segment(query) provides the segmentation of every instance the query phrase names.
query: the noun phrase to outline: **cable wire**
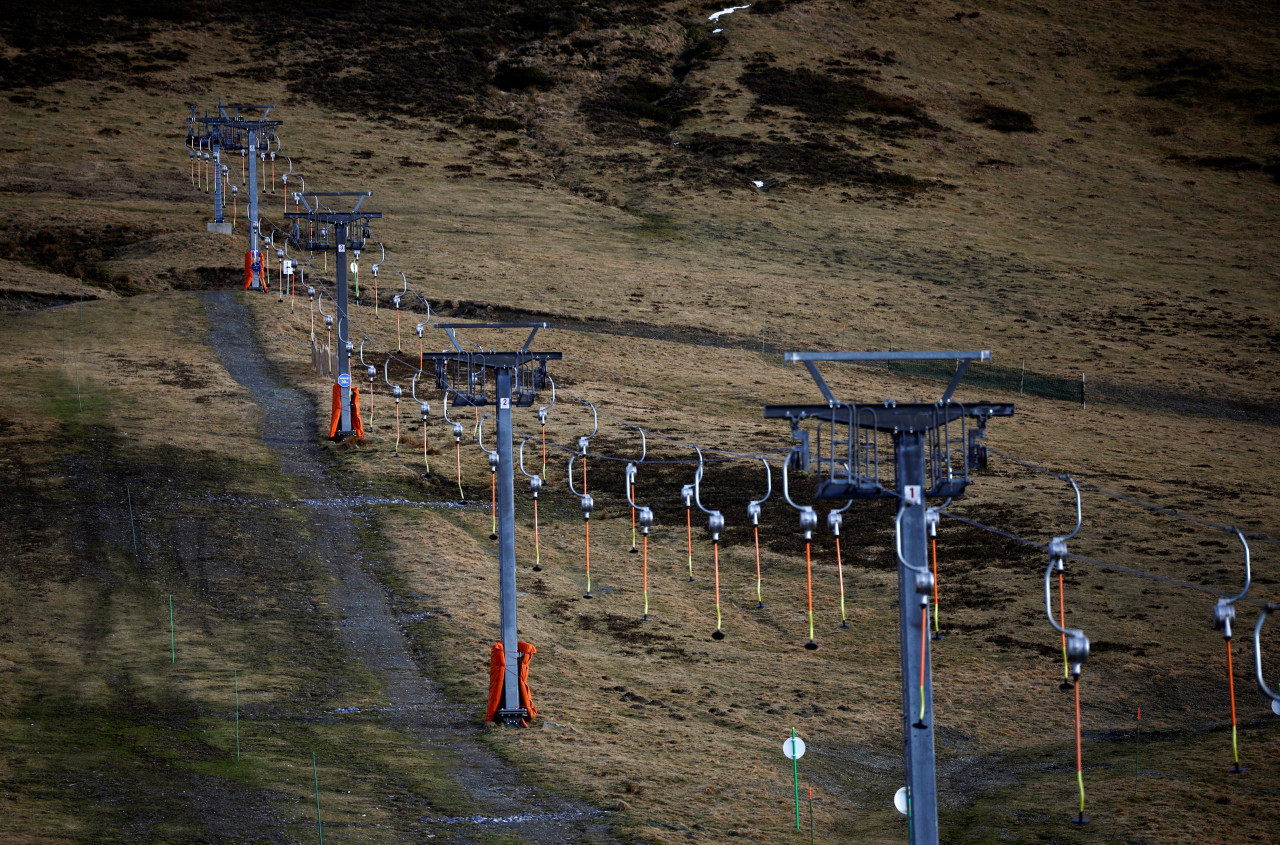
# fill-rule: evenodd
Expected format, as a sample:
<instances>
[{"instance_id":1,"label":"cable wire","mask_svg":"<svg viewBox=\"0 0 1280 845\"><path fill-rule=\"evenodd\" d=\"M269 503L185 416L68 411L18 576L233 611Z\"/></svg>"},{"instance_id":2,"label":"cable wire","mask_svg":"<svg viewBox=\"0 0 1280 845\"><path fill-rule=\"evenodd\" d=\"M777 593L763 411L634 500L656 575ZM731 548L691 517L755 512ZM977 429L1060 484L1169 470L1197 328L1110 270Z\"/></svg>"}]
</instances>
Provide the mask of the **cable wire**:
<instances>
[{"instance_id":1,"label":"cable wire","mask_svg":"<svg viewBox=\"0 0 1280 845\"><path fill-rule=\"evenodd\" d=\"M1201 525L1235 534L1236 527L1213 522L1206 519L1148 502L1092 484L1080 482L1080 487L1163 514L1187 520ZM1063 475L989 446L988 453L997 455L1025 467L1061 479ZM1245 532L1245 537L1273 543L1280 543L1279 539L1262 534Z\"/></svg>"},{"instance_id":2,"label":"cable wire","mask_svg":"<svg viewBox=\"0 0 1280 845\"><path fill-rule=\"evenodd\" d=\"M1178 579L1068 552L1065 557L1119 573L1165 583L1169 585L1192 590L1218 597L1229 597L1228 593ZM939 511L942 515L981 530L989 532L1026 546L1047 552L1049 548L1047 544L1042 544L1001 529L946 511ZM1243 598L1238 601L1266 607L1267 602L1261 599Z\"/></svg>"}]
</instances>

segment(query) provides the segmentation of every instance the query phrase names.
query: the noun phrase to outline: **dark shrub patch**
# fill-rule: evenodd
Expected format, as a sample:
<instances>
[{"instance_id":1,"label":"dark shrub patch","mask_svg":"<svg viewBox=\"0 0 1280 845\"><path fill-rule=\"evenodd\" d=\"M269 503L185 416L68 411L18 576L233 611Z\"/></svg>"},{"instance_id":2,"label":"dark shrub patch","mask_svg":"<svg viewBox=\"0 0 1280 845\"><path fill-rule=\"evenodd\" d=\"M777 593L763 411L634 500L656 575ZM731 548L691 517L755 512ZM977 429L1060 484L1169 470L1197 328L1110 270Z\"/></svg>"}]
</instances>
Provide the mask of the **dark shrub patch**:
<instances>
[{"instance_id":1,"label":"dark shrub patch","mask_svg":"<svg viewBox=\"0 0 1280 845\"><path fill-rule=\"evenodd\" d=\"M557 81L554 77L542 69L535 66L515 65L504 64L499 66L495 72L493 82L496 87L508 91L519 91L526 90L531 88L544 91L550 90L556 85Z\"/></svg>"},{"instance_id":2,"label":"dark shrub patch","mask_svg":"<svg viewBox=\"0 0 1280 845\"><path fill-rule=\"evenodd\" d=\"M971 122L984 125L991 129L1005 133L1020 132L1038 132L1031 114L1021 110L984 103L980 105L972 111L967 119Z\"/></svg>"},{"instance_id":3,"label":"dark shrub patch","mask_svg":"<svg viewBox=\"0 0 1280 845\"><path fill-rule=\"evenodd\" d=\"M676 127L688 117L699 113L693 108L701 94L701 90L690 86L676 86L644 78L635 78L622 82L611 92L583 104L581 109L596 129L609 125L615 129L631 124L633 133L636 119L647 120L668 128Z\"/></svg>"},{"instance_id":4,"label":"dark shrub patch","mask_svg":"<svg viewBox=\"0 0 1280 845\"><path fill-rule=\"evenodd\" d=\"M645 79L636 79L623 83L618 90L618 106L623 112L660 123L673 124L676 119L677 111L664 102L672 91L672 86Z\"/></svg>"},{"instance_id":5,"label":"dark shrub patch","mask_svg":"<svg viewBox=\"0 0 1280 845\"><path fill-rule=\"evenodd\" d=\"M757 0L751 4L750 10L750 14L765 16L769 16L777 14L783 11L790 6L795 4L798 0Z\"/></svg>"},{"instance_id":6,"label":"dark shrub patch","mask_svg":"<svg viewBox=\"0 0 1280 845\"><path fill-rule=\"evenodd\" d=\"M1155 82L1145 86L1137 92L1139 96L1160 99L1177 99L1185 96L1200 88L1200 83L1194 80L1181 78Z\"/></svg>"},{"instance_id":7,"label":"dark shrub patch","mask_svg":"<svg viewBox=\"0 0 1280 845\"><path fill-rule=\"evenodd\" d=\"M1210 169L1234 172L1255 172L1263 169L1260 163L1243 156L1208 156L1195 158L1192 163L1197 166Z\"/></svg>"},{"instance_id":8,"label":"dark shrub patch","mask_svg":"<svg viewBox=\"0 0 1280 845\"><path fill-rule=\"evenodd\" d=\"M1280 108L1276 108L1256 115L1254 119L1257 124L1262 125L1275 125L1280 124Z\"/></svg>"},{"instance_id":9,"label":"dark shrub patch","mask_svg":"<svg viewBox=\"0 0 1280 845\"><path fill-rule=\"evenodd\" d=\"M1193 157L1181 155L1171 155L1168 160L1176 163L1209 169L1230 172L1256 172L1264 170L1263 164L1244 156L1211 156Z\"/></svg>"},{"instance_id":10,"label":"dark shrub patch","mask_svg":"<svg viewBox=\"0 0 1280 845\"><path fill-rule=\"evenodd\" d=\"M755 94L759 104L792 108L812 118L827 121L839 121L851 112L861 112L927 121L927 115L915 104L908 100L879 92L861 83L831 76L804 68L786 69L774 66L751 65L738 80Z\"/></svg>"},{"instance_id":11,"label":"dark shrub patch","mask_svg":"<svg viewBox=\"0 0 1280 845\"><path fill-rule=\"evenodd\" d=\"M56 226L30 227L19 224L0 227L0 257L73 278L81 278L89 283L125 294L137 292L132 280L126 275L112 276L100 266L127 247L148 240L161 232L153 230L121 225L109 225L95 228L87 226Z\"/></svg>"},{"instance_id":12,"label":"dark shrub patch","mask_svg":"<svg viewBox=\"0 0 1280 845\"><path fill-rule=\"evenodd\" d=\"M673 71L675 78L682 81L693 69L705 67L723 53L725 42L724 38L711 34L704 26L696 25L686 29L686 46L678 56Z\"/></svg>"},{"instance_id":13,"label":"dark shrub patch","mask_svg":"<svg viewBox=\"0 0 1280 845\"><path fill-rule=\"evenodd\" d=\"M525 127L520 121L509 117L495 117L473 114L469 114L462 118L460 125L473 127L488 131L522 131Z\"/></svg>"},{"instance_id":14,"label":"dark shrub patch","mask_svg":"<svg viewBox=\"0 0 1280 845\"><path fill-rule=\"evenodd\" d=\"M825 138L809 138L804 140L767 142L735 136L696 133L684 144L689 150L714 159L737 175L739 182L780 174L792 177L799 183L816 186L829 184L858 185L892 189L899 192L914 193L930 187L938 187L940 183L916 179L909 175L881 169L870 156L856 155Z\"/></svg>"}]
</instances>

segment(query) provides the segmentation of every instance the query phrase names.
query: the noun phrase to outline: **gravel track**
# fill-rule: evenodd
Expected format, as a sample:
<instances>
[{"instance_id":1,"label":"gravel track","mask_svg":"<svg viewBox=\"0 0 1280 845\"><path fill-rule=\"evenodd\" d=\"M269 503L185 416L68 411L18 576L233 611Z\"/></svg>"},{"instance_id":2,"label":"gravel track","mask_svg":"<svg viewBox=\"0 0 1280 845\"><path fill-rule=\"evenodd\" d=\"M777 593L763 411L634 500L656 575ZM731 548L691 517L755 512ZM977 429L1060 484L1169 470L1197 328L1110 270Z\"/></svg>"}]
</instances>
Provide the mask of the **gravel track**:
<instances>
[{"instance_id":1,"label":"gravel track","mask_svg":"<svg viewBox=\"0 0 1280 845\"><path fill-rule=\"evenodd\" d=\"M422 822L440 841L471 842L474 837L505 833L529 844L615 842L607 815L595 808L526 784L511 765L499 759L478 737L479 728L471 711L465 713L445 699L426 666L416 662L383 587L356 541L358 527L364 524L356 498L335 497L342 485L328 472L310 396L285 382L264 359L255 336L251 312L231 290L203 294L211 329L207 340L231 376L244 387L263 410L261 439L279 458L282 471L292 479L299 499L291 504L309 513L312 551L334 578L329 600L341 617L339 636L352 653L381 678L388 705L377 717L407 732L428 754L451 761L447 772L477 807L477 812L467 817Z\"/></svg>"}]
</instances>

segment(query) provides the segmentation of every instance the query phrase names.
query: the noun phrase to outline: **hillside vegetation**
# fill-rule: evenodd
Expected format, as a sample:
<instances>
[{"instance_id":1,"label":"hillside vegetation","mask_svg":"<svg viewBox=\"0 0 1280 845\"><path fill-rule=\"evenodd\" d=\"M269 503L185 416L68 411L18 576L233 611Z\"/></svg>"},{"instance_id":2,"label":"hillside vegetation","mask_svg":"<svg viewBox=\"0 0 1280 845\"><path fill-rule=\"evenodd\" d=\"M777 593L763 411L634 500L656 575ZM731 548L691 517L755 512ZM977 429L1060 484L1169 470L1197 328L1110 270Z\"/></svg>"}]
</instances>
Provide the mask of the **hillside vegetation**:
<instances>
[{"instance_id":1,"label":"hillside vegetation","mask_svg":"<svg viewBox=\"0 0 1280 845\"><path fill-rule=\"evenodd\" d=\"M793 728L811 745L800 775L815 787L815 842L905 839L891 796L902 781L893 508L855 502L840 547L849 628L841 628L834 542L824 528L813 545L819 651L806 652L804 541L776 486L761 523L762 610L746 503L765 492L758 459L709 464L702 496L729 519L720 559L726 640L715 642L710 542L694 511L691 583L680 487L694 480L689 443L749 455L789 448L787 426L762 420L763 403L819 399L809 376L777 354L792 349L988 349L1005 368L1087 382L1087 405L962 386L959 398L1017 402L1017 415L990 423L991 447L1131 497L1275 538L1280 360L1280 36L1272 3L763 1L711 20L722 4L537 2L349 3L135 2L93 7L53 0L12 10L1 22L0 280L0 459L8 487L0 664L0 833L12 842L305 841L316 834L317 799L333 841L558 841L777 842L796 836L784 739ZM1223 638L1209 626L1212 595L1074 562L1066 580L1067 617L1095 642L1081 689L1089 828L1076 830L1072 697L1060 692L1060 643L1044 617L1043 552L946 519L938 534L941 639L933 645L944 841L1267 841L1280 824L1280 728L1252 679L1254 605L1240 605L1233 655L1242 775L1234 775ZM485 460L469 424L459 460L467 503L459 507L452 439L433 392L426 447L416 404L404 402L398 442L387 386L375 383L369 437L361 448L311 448L328 417L330 381L312 370L309 302L237 293L245 238L244 204L233 236L206 235L212 197L192 184L185 118L218 102L274 103L290 190L367 190L387 259L373 311L366 251L354 322L367 359L411 358L426 311L454 319L546 319L538 347L559 350L535 573L532 504L517 476L521 637L538 646L530 678L541 713L527 732L479 728L498 611ZM1075 553L1234 595L1244 559L1235 535L1089 492ZM1071 528L1068 486L995 455L953 511L1039 543ZM583 519L565 483L566 452L593 424L584 398L606 413L592 445L592 599L584 599ZM865 402L936 400L943 383L850 367L826 373L838 395ZM635 498L652 506L649 621L641 621L641 578L621 476L640 439L624 422L646 427L650 459L640 470ZM1252 541L1253 598L1278 600L1275 542ZM281 227L287 197L279 183L263 194L262 214ZM332 287L332 261L314 255L313 284ZM397 326L398 269L413 292ZM811 496L813 477L793 475L797 501ZM1263 668L1280 683L1279 640ZM537 418L520 411L515 425L536 438Z\"/></svg>"}]
</instances>

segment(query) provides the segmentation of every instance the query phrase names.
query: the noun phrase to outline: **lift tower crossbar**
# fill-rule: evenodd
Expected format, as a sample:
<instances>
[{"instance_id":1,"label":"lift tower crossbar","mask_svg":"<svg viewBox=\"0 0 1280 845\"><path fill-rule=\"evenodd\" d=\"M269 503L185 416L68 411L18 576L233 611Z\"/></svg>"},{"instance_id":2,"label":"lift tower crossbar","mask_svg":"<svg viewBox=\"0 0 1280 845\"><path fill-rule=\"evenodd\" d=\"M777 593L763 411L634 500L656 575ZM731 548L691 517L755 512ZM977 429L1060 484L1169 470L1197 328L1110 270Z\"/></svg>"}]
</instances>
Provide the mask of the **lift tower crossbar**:
<instances>
[{"instance_id":1,"label":"lift tower crossbar","mask_svg":"<svg viewBox=\"0 0 1280 845\"><path fill-rule=\"evenodd\" d=\"M818 499L897 497L901 501L897 523L899 542L899 591L905 771L909 797L911 845L937 845L938 833L931 670L926 621L920 610L927 607L933 579L928 570L925 498L961 496L968 483L969 449L965 439L965 421L975 420L982 429L991 417L1012 416L1015 407L1008 403L958 403L951 399L970 362L991 360L988 351L938 352L790 352L784 361L804 363L825 399L825 404L766 405L765 419L787 419L799 444L794 451L793 462L806 469L809 462L807 431L798 430L806 418L818 421ZM819 362L919 361L924 360L955 360L957 373L936 403L858 405L838 400L817 368ZM880 480L877 434L890 434L894 444L895 468L894 490L887 489Z\"/></svg>"},{"instance_id":2,"label":"lift tower crossbar","mask_svg":"<svg viewBox=\"0 0 1280 845\"><path fill-rule=\"evenodd\" d=\"M451 395L454 407L496 405L498 537L499 541L501 638L505 659L502 701L495 718L504 726L519 726L528 715L519 698L514 491L513 433L511 407L532 407L539 391L548 383L546 361L562 359L562 352L533 352L530 347L538 329L548 327L548 323L500 323L454 324L434 324L446 333L453 347L452 351L424 354L422 360L435 362L436 387L444 391L448 402ZM509 352L485 351L466 351L456 333L458 329L479 330L530 329L528 337L518 350ZM493 388L489 388L488 373L493 375Z\"/></svg>"},{"instance_id":3,"label":"lift tower crossbar","mask_svg":"<svg viewBox=\"0 0 1280 845\"><path fill-rule=\"evenodd\" d=\"M352 224L382 217L380 212L360 211L360 205L372 192L306 192L297 195L306 212L285 212L285 218L295 220L294 228L289 235L289 241L298 249L309 251L334 251L336 255L335 280L337 307L338 343L338 366L337 379L340 390L340 424L334 438L341 439L353 434L352 382L350 372L350 326L348 308L347 273L346 253L349 248L356 251L362 249L368 236L367 226L356 227L355 236L351 236ZM311 231L304 237L298 220L307 220L322 227L333 226L335 236L333 242L317 239ZM320 199L356 197L352 211L336 211Z\"/></svg>"},{"instance_id":4,"label":"lift tower crossbar","mask_svg":"<svg viewBox=\"0 0 1280 845\"><path fill-rule=\"evenodd\" d=\"M215 219L208 231L226 232L230 230L223 220L224 199L221 187L221 151L242 152L248 159L248 194L249 248L253 262L257 264L261 261L259 247L261 233L258 212L258 152L261 144L269 145L275 137L274 129L283 123L267 118L274 105L229 104L224 106L219 99L217 116L196 117L193 105L189 119L189 138L195 138L208 144L212 151L214 163L214 189ZM255 270L250 288L257 290L261 289L260 274ZM203 124L203 134L197 134L195 124Z\"/></svg>"}]
</instances>

